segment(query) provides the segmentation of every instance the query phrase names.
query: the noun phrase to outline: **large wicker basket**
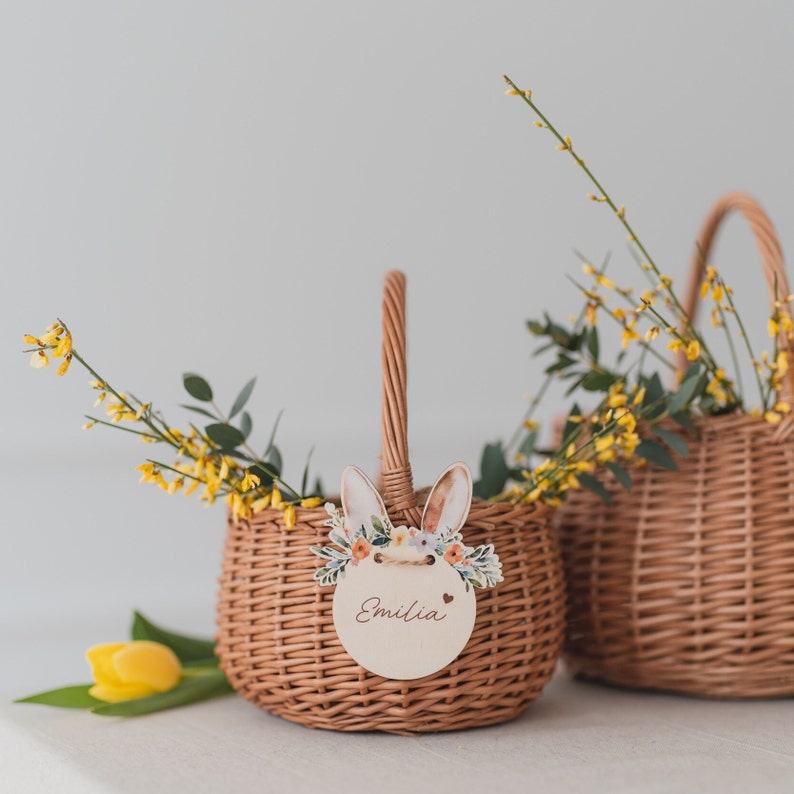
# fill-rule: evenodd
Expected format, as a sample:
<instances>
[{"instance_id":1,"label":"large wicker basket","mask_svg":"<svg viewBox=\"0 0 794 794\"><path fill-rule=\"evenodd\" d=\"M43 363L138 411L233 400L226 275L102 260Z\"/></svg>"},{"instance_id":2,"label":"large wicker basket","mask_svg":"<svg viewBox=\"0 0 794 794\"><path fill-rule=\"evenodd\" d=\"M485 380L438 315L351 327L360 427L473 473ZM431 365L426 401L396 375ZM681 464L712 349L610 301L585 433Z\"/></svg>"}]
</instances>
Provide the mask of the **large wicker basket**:
<instances>
[{"instance_id":1,"label":"large wicker basket","mask_svg":"<svg viewBox=\"0 0 794 794\"><path fill-rule=\"evenodd\" d=\"M346 653L337 636L332 617L333 588L321 587L312 579L319 562L308 547L328 542L325 510L299 510L296 528L286 532L280 512L269 508L247 521L229 521L218 604L218 651L222 667L235 689L248 700L277 715L308 726L346 731L378 730L404 734L448 730L499 723L516 717L536 698L551 677L560 653L564 628L564 586L558 547L547 510L536 507L474 501L463 533L468 545L494 543L504 565L504 581L492 589L477 592L477 614L473 635L457 659L437 673L412 681L391 680L367 672ZM418 525L421 502L413 488L407 448L405 337L405 285L402 273L392 272L386 276L383 328L383 443L381 491L393 522Z\"/></svg>"},{"instance_id":2,"label":"large wicker basket","mask_svg":"<svg viewBox=\"0 0 794 794\"><path fill-rule=\"evenodd\" d=\"M632 474L633 486L629 493L610 479L604 479L614 501L610 505L593 495L577 491L557 513L569 594L566 658L568 666L581 676L622 685L717 697L785 696L794 694L794 449L789 438L794 424L790 416L776 426L750 415L727 415L701 420L698 437L689 439L690 453L675 472L649 467ZM737 209L752 226L771 296L789 294L780 246L769 218L751 197L735 192L720 199L704 224L684 306L694 318L704 262L723 217Z\"/></svg>"}]
</instances>

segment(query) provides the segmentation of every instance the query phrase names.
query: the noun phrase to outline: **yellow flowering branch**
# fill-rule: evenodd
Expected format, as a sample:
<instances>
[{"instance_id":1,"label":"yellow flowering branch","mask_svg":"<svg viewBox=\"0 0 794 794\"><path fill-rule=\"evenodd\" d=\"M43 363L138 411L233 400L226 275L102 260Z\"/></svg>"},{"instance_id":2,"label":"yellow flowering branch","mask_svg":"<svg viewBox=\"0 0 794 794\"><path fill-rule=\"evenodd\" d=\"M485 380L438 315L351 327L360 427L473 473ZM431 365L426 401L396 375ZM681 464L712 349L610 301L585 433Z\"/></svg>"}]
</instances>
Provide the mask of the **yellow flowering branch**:
<instances>
[{"instance_id":1,"label":"yellow flowering branch","mask_svg":"<svg viewBox=\"0 0 794 794\"><path fill-rule=\"evenodd\" d=\"M90 416L86 429L98 424L131 432L147 443L164 443L177 451L178 459L172 466L150 459L137 467L143 482L153 482L170 494L183 489L186 495L194 493L200 485L204 486L200 499L210 504L222 496L236 518L245 518L271 505L283 511L286 529L291 529L296 523L295 506L315 507L323 502L320 496L304 496L282 478L278 467L263 459L274 449L272 435L264 457L259 457L247 442L250 420L245 433L231 425L231 416L241 410L253 387L251 380L238 397L229 416L223 414L212 399L209 385L198 376L186 376L185 384L192 396L197 388L201 400L208 394L216 416L200 407L192 409L218 421L201 431L191 423L190 432L186 434L171 426L163 415L133 395L128 396L116 389L93 368L74 348L71 332L59 318L40 338L25 334L23 341L36 346L24 352L32 353L31 365L37 368L49 367L48 353L65 361L57 370L62 376L72 360L78 361L95 379L91 384L99 393L95 406L105 403L108 420ZM177 475L169 483L163 475L163 470ZM282 496L279 483L288 494L287 499ZM104 403L108 394L116 401ZM126 424L140 423L145 429ZM191 482L185 489L185 480Z\"/></svg>"}]
</instances>

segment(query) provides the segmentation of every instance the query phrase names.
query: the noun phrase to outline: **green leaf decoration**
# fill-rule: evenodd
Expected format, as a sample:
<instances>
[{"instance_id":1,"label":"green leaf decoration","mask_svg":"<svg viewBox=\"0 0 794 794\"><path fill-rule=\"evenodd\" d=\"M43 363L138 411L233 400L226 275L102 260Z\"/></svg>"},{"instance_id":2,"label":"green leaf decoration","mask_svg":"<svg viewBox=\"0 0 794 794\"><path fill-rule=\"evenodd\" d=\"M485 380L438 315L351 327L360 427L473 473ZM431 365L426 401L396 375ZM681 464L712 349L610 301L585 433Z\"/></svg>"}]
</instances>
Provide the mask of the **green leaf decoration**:
<instances>
[{"instance_id":1,"label":"green leaf decoration","mask_svg":"<svg viewBox=\"0 0 794 794\"><path fill-rule=\"evenodd\" d=\"M238 429L230 425L223 423L215 423L205 426L205 432L212 442L222 449L232 449L244 443L245 438L242 432Z\"/></svg>"},{"instance_id":2,"label":"green leaf decoration","mask_svg":"<svg viewBox=\"0 0 794 794\"><path fill-rule=\"evenodd\" d=\"M584 389L588 391L605 391L619 379L617 375L607 372L591 372L583 379L581 384Z\"/></svg>"},{"instance_id":3,"label":"green leaf decoration","mask_svg":"<svg viewBox=\"0 0 794 794\"><path fill-rule=\"evenodd\" d=\"M481 457L479 486L480 498L486 499L501 493L509 476L509 469L506 463L501 443L486 444Z\"/></svg>"},{"instance_id":4,"label":"green leaf decoration","mask_svg":"<svg viewBox=\"0 0 794 794\"><path fill-rule=\"evenodd\" d=\"M634 453L650 462L670 470L677 470L677 466L667 450L662 445L644 438L636 448Z\"/></svg>"},{"instance_id":5,"label":"green leaf decoration","mask_svg":"<svg viewBox=\"0 0 794 794\"><path fill-rule=\"evenodd\" d=\"M688 411L682 411L670 415L670 418L685 430L693 434L697 434L697 427Z\"/></svg>"},{"instance_id":6,"label":"green leaf decoration","mask_svg":"<svg viewBox=\"0 0 794 794\"><path fill-rule=\"evenodd\" d=\"M218 663L214 653L215 641L191 637L166 630L154 624L136 610L134 617L131 632L132 640L149 640L158 642L170 648L183 664L202 662L204 664Z\"/></svg>"},{"instance_id":7,"label":"green leaf decoration","mask_svg":"<svg viewBox=\"0 0 794 794\"><path fill-rule=\"evenodd\" d=\"M269 467L275 472L277 476L280 475L283 467L283 461L279 448L271 444L266 461Z\"/></svg>"},{"instance_id":8,"label":"green leaf decoration","mask_svg":"<svg viewBox=\"0 0 794 794\"><path fill-rule=\"evenodd\" d=\"M631 484L632 486L631 478L628 471L619 465L612 462L606 462L605 464L615 477L618 483L626 490L631 490Z\"/></svg>"},{"instance_id":9,"label":"green leaf decoration","mask_svg":"<svg viewBox=\"0 0 794 794\"><path fill-rule=\"evenodd\" d=\"M676 414L685 408L693 398L700 384L700 379L697 377L691 377L684 380L668 402L667 407L668 414Z\"/></svg>"},{"instance_id":10,"label":"green leaf decoration","mask_svg":"<svg viewBox=\"0 0 794 794\"><path fill-rule=\"evenodd\" d=\"M612 502L612 497L602 483L598 479L587 473L580 473L576 475L582 487L586 488L600 497L610 505Z\"/></svg>"},{"instance_id":11,"label":"green leaf decoration","mask_svg":"<svg viewBox=\"0 0 794 794\"><path fill-rule=\"evenodd\" d=\"M552 374L552 373L564 370L576 363L574 359L563 353L559 353L556 362L545 369L545 374Z\"/></svg>"},{"instance_id":12,"label":"green leaf decoration","mask_svg":"<svg viewBox=\"0 0 794 794\"><path fill-rule=\"evenodd\" d=\"M252 430L253 424L252 419L250 415L247 411L243 411L241 415L240 422L240 430L245 439L249 437Z\"/></svg>"},{"instance_id":13,"label":"green leaf decoration","mask_svg":"<svg viewBox=\"0 0 794 794\"><path fill-rule=\"evenodd\" d=\"M213 398L213 392L208 382L202 377L193 373L185 373L183 376L183 384L185 389L193 398L203 402L210 402Z\"/></svg>"},{"instance_id":14,"label":"green leaf decoration","mask_svg":"<svg viewBox=\"0 0 794 794\"><path fill-rule=\"evenodd\" d=\"M676 453L682 457L687 458L689 454L689 447L683 438L675 432L660 427L652 426L650 429L652 433L662 440Z\"/></svg>"},{"instance_id":15,"label":"green leaf decoration","mask_svg":"<svg viewBox=\"0 0 794 794\"><path fill-rule=\"evenodd\" d=\"M89 694L89 690L94 684L84 684L65 687L44 692L15 700L18 703L34 703L63 708L80 709L90 709L103 703Z\"/></svg>"},{"instance_id":16,"label":"green leaf decoration","mask_svg":"<svg viewBox=\"0 0 794 794\"><path fill-rule=\"evenodd\" d=\"M250 397L256 382L256 378L251 378L246 384L238 395L234 402L230 411L229 418L231 419L240 412L247 402Z\"/></svg>"},{"instance_id":17,"label":"green leaf decoration","mask_svg":"<svg viewBox=\"0 0 794 794\"><path fill-rule=\"evenodd\" d=\"M274 481L273 473L267 470L261 465L255 463L248 467L250 473L259 477L261 485L264 487L269 487Z\"/></svg>"},{"instance_id":18,"label":"green leaf decoration","mask_svg":"<svg viewBox=\"0 0 794 794\"><path fill-rule=\"evenodd\" d=\"M314 450L313 446L308 453L307 458L303 472L301 482L301 495L305 497L307 495L307 491L309 474L309 468L312 457Z\"/></svg>"},{"instance_id":19,"label":"green leaf decoration","mask_svg":"<svg viewBox=\"0 0 794 794\"><path fill-rule=\"evenodd\" d=\"M205 409L201 407L184 404L181 404L180 407L184 408L214 420L218 418L216 415Z\"/></svg>"},{"instance_id":20,"label":"green leaf decoration","mask_svg":"<svg viewBox=\"0 0 794 794\"><path fill-rule=\"evenodd\" d=\"M103 716L138 716L202 701L233 692L223 672L219 670L203 675L183 679L178 686L170 691L136 699L98 705L91 709L93 713Z\"/></svg>"},{"instance_id":21,"label":"green leaf decoration","mask_svg":"<svg viewBox=\"0 0 794 794\"><path fill-rule=\"evenodd\" d=\"M592 326L587 334L587 348L593 362L597 363L599 358L600 351L599 338L596 326Z\"/></svg>"},{"instance_id":22,"label":"green leaf decoration","mask_svg":"<svg viewBox=\"0 0 794 794\"><path fill-rule=\"evenodd\" d=\"M654 372L651 377L643 380L646 390L645 396L642 403L642 407L646 409L657 405L662 402L665 391L663 387L658 373Z\"/></svg>"}]
</instances>

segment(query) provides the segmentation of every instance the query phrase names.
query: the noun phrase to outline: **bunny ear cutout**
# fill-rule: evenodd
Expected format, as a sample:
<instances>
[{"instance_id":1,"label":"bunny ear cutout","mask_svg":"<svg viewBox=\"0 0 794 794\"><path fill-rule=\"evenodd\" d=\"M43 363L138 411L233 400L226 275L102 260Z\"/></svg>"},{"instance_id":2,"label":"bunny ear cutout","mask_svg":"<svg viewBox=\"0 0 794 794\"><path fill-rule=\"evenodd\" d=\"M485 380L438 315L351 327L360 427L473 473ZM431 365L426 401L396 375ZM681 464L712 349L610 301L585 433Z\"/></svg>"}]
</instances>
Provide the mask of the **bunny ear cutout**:
<instances>
[{"instance_id":1,"label":"bunny ear cutout","mask_svg":"<svg viewBox=\"0 0 794 794\"><path fill-rule=\"evenodd\" d=\"M451 534L460 530L463 526L470 510L472 495L472 480L470 471L464 463L455 463L441 474L430 492L422 518L422 527L425 531L432 532L439 530Z\"/></svg>"},{"instance_id":2,"label":"bunny ear cutout","mask_svg":"<svg viewBox=\"0 0 794 794\"><path fill-rule=\"evenodd\" d=\"M383 501L374 485L362 471L354 466L348 466L343 470L341 486L341 499L343 508L349 523L350 529L354 532L363 527L372 528L372 515L384 522L388 519L387 512Z\"/></svg>"}]
</instances>

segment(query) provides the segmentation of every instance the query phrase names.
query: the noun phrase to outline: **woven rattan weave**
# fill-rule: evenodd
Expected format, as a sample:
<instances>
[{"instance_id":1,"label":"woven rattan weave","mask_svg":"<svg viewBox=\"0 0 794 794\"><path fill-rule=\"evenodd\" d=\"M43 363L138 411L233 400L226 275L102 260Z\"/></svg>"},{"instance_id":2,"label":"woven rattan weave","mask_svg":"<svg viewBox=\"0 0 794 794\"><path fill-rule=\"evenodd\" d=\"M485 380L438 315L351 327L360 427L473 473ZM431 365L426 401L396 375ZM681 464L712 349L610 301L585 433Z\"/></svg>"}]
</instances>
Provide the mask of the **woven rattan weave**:
<instances>
[{"instance_id":1,"label":"woven rattan weave","mask_svg":"<svg viewBox=\"0 0 794 794\"><path fill-rule=\"evenodd\" d=\"M493 588L477 592L477 616L472 636L458 659L437 673L411 682L391 680L367 672L347 655L335 632L332 615L333 588L320 587L312 578L319 562L308 547L327 542L326 512L322 509L299 510L297 527L287 533L280 512L269 508L247 521L229 521L218 603L218 651L223 669L236 690L247 699L273 713L308 726L346 731L378 730L406 734L489 725L515 718L537 697L553 673L561 648L564 625L564 587L557 543L545 508L486 503L475 500L463 532L468 545L494 543L504 565L504 581ZM413 488L407 441L405 337L405 281L401 273L388 273L384 300L382 493L393 522L418 524L422 503Z\"/></svg>"},{"instance_id":2,"label":"woven rattan weave","mask_svg":"<svg viewBox=\"0 0 794 794\"><path fill-rule=\"evenodd\" d=\"M590 493L576 492L557 513L570 598L566 644L566 662L579 675L622 685L717 697L781 696L794 694L794 454L791 417L775 427L759 417L738 414L706 418L699 423L699 438L689 438L690 454L676 472L650 467L632 473L633 485L629 493L608 478L604 480L614 501L609 505ZM734 193L724 196L710 214L702 231L684 307L695 317L702 270L721 220L732 210L739 211L750 224L756 239L771 297L789 294L780 246L771 223L759 205L746 194Z\"/></svg>"}]
</instances>

